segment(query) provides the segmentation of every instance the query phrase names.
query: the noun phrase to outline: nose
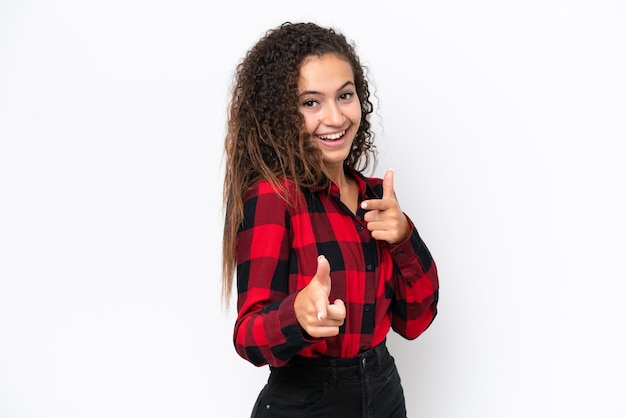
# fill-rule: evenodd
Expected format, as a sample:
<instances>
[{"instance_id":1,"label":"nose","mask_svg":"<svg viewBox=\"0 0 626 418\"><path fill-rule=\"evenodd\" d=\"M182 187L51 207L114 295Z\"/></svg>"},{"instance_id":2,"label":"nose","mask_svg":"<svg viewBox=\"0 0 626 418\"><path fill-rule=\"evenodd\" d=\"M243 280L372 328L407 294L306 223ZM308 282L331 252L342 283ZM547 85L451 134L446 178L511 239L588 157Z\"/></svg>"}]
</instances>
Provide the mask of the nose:
<instances>
[{"instance_id":1,"label":"nose","mask_svg":"<svg viewBox=\"0 0 626 418\"><path fill-rule=\"evenodd\" d=\"M345 116L342 110L338 104L333 101L327 105L325 114L322 120L323 123L330 126L342 126L345 120Z\"/></svg>"}]
</instances>

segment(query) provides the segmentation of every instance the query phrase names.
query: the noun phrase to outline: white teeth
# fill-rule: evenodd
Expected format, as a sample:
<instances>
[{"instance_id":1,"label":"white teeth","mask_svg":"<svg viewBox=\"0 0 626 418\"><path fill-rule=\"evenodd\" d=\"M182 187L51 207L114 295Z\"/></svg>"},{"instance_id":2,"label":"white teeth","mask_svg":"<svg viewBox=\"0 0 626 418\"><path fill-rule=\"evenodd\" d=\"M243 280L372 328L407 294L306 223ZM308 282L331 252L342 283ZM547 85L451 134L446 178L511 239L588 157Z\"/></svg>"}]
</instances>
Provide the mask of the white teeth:
<instances>
[{"instance_id":1,"label":"white teeth","mask_svg":"<svg viewBox=\"0 0 626 418\"><path fill-rule=\"evenodd\" d=\"M325 140L335 140L341 138L345 133L345 131L342 131L342 132L334 134L319 136L320 139Z\"/></svg>"}]
</instances>

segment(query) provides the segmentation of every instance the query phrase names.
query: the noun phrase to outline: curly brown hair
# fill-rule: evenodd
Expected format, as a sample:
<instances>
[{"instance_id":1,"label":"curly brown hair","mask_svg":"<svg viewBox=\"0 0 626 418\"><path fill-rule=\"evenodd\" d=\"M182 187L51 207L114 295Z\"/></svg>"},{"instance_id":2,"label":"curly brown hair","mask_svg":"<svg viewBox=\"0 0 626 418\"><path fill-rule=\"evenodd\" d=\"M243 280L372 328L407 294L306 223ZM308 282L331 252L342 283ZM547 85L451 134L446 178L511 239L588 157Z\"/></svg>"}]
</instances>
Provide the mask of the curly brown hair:
<instances>
[{"instance_id":1,"label":"curly brown hair","mask_svg":"<svg viewBox=\"0 0 626 418\"><path fill-rule=\"evenodd\" d=\"M300 68L305 58L333 53L345 59L352 67L356 91L361 105L361 121L345 165L359 171L376 164L376 154L373 142L374 135L370 128L369 116L373 111L365 67L361 63L354 44L348 41L344 35L331 28L325 28L313 23L285 23L268 31L247 53L243 60L236 68L228 112L228 121L225 142L225 173L223 195L225 218L223 235L222 280L222 296L228 305L236 264L235 250L237 233L243 219L243 195L257 180L267 179L285 199L286 193L279 180L283 179L292 182L296 190L317 185L327 180L321 153L304 128L304 120L298 109L298 85Z\"/></svg>"}]
</instances>

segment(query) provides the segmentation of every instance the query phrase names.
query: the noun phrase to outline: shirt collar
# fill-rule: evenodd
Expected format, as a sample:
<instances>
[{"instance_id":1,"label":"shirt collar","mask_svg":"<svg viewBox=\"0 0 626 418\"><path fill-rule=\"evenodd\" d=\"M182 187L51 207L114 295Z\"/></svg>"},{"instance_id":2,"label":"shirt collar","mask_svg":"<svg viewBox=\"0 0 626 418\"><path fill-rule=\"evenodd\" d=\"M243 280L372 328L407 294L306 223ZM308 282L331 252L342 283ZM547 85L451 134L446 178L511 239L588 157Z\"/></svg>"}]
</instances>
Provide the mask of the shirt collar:
<instances>
[{"instance_id":1,"label":"shirt collar","mask_svg":"<svg viewBox=\"0 0 626 418\"><path fill-rule=\"evenodd\" d=\"M344 170L348 176L349 175L356 180L358 189L359 196L363 199L374 198L379 198L376 194L368 178L367 178L360 172L348 166L344 166ZM309 190L313 192L329 191L331 195L338 196L340 195L339 187L336 183L329 179L324 179L318 186L312 187Z\"/></svg>"}]
</instances>

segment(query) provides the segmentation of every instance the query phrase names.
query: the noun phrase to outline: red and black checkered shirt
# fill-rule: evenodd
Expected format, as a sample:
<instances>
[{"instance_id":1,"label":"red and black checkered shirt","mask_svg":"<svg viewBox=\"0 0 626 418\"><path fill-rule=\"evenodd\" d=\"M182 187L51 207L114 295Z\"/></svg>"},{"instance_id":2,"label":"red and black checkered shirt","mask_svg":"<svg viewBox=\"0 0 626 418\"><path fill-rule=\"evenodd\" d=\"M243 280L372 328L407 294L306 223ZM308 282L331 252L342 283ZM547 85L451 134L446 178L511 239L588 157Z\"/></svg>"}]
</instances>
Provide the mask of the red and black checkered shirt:
<instances>
[{"instance_id":1,"label":"red and black checkered shirt","mask_svg":"<svg viewBox=\"0 0 626 418\"><path fill-rule=\"evenodd\" d=\"M237 266L238 314L234 331L234 344L239 355L258 366L265 365L282 366L295 356L344 358L354 356L383 342L391 327L406 339L414 339L427 329L437 313L438 291L438 277L435 262L411 221L411 236L397 246L373 239L363 219L365 211L359 207L362 200L382 198L382 179L365 177L353 170L352 175L358 182L359 206L356 216L340 201L339 189L335 183L298 194L292 184L287 182L288 196L296 204L288 205L267 181L259 181L244 195L244 220L239 230L236 251ZM324 255L330 263L332 285L329 300L342 299L346 306L346 319L337 336L326 338L312 338L299 327L294 310L294 302L298 291L305 287L316 273L319 254Z\"/></svg>"}]
</instances>

